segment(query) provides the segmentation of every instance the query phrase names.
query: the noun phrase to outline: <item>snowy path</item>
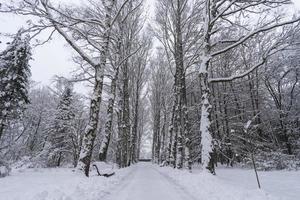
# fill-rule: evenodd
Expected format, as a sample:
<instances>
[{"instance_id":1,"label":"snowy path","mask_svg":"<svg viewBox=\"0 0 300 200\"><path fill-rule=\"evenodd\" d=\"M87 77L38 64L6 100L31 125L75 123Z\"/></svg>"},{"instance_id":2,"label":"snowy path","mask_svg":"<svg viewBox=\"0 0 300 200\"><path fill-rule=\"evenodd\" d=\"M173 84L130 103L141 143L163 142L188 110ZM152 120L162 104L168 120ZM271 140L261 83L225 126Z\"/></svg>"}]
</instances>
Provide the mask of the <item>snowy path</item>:
<instances>
[{"instance_id":1,"label":"snowy path","mask_svg":"<svg viewBox=\"0 0 300 200\"><path fill-rule=\"evenodd\" d=\"M197 200L193 196L188 193L182 188L157 171L153 165L149 163L140 163L135 166L135 171L132 176L125 181L121 183L118 189L110 195L105 198L105 200L158 200L162 199L183 200Z\"/></svg>"},{"instance_id":2,"label":"snowy path","mask_svg":"<svg viewBox=\"0 0 300 200\"><path fill-rule=\"evenodd\" d=\"M116 175L109 178L101 177L93 175L89 178L84 177L81 173L74 173L72 169L66 168L38 169L22 169L13 171L10 176L4 178L0 178L0 200L163 200L264 200L299 200L300 192L300 171L281 171L259 172L263 189L261 190L257 189L256 181L252 170L230 168L228 169L218 168L216 177L206 173L202 173L201 170L194 169L193 173L183 170L177 170L167 167L161 167L147 163L139 163L130 167L121 169L115 169Z\"/></svg>"}]
</instances>

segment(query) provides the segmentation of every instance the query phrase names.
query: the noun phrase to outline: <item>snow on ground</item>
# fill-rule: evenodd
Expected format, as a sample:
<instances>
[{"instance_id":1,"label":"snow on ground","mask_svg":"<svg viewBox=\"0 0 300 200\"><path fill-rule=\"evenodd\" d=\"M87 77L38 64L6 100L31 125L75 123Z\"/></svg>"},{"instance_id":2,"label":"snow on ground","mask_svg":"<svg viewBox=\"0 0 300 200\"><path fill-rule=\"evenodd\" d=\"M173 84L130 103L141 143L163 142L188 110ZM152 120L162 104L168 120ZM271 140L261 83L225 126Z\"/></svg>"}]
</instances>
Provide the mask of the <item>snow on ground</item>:
<instances>
[{"instance_id":1,"label":"snow on ground","mask_svg":"<svg viewBox=\"0 0 300 200\"><path fill-rule=\"evenodd\" d=\"M262 188L266 192L278 197L283 200L300 200L300 171L288 171L282 170L280 171L260 171L258 172ZM256 178L253 170L239 169L226 168L217 169L217 176L221 179L235 186L241 186L247 189L253 189L257 188Z\"/></svg>"},{"instance_id":2,"label":"snow on ground","mask_svg":"<svg viewBox=\"0 0 300 200\"><path fill-rule=\"evenodd\" d=\"M115 175L109 178L101 177L93 175L88 179L79 172L75 172L71 169L65 169L58 168L56 169L29 169L17 171L13 171L11 175L4 178L0 178L0 199L3 200L98 200L109 194L109 191L124 179L132 173L132 168L117 170Z\"/></svg>"},{"instance_id":3,"label":"snow on ground","mask_svg":"<svg viewBox=\"0 0 300 200\"><path fill-rule=\"evenodd\" d=\"M135 168L133 176L123 182L123 184L109 195L104 200L164 200L168 199L173 200L299 200L299 197L296 192L300 193L299 186L299 172L287 172L281 171L269 172L264 172L261 174L262 184L269 184L269 186L266 190L257 188L254 174L251 170L233 169L221 169L217 171L218 175L213 177L211 174L201 172L197 170L193 173L183 170L175 170L168 167L161 167L147 163L139 163ZM289 183L294 185L288 188Z\"/></svg>"},{"instance_id":4,"label":"snow on ground","mask_svg":"<svg viewBox=\"0 0 300 200\"><path fill-rule=\"evenodd\" d=\"M181 188L187 192L193 195L195 199L204 200L278 200L280 199L262 190L254 188L246 188L238 184L233 184L229 181L218 176L213 176L207 172L195 173L191 173L187 171L177 170L176 169L170 170L170 168L158 168L157 166L157 170L165 177L176 184Z\"/></svg>"},{"instance_id":5,"label":"snow on ground","mask_svg":"<svg viewBox=\"0 0 300 200\"><path fill-rule=\"evenodd\" d=\"M196 200L191 194L182 189L160 173L157 169L157 166L149 163L139 163L138 165L134 166L135 172L133 176L123 182L111 195L107 196L104 200Z\"/></svg>"},{"instance_id":6,"label":"snow on ground","mask_svg":"<svg viewBox=\"0 0 300 200\"><path fill-rule=\"evenodd\" d=\"M299 200L300 194L300 172L288 171L259 172L263 189L261 190L257 189L255 176L252 170L225 168L217 169L217 176L213 176L207 173L204 173L197 170L193 173L183 170L177 170L167 167L161 167L147 163L140 163L129 168L118 170L114 170L117 174L109 178L101 177L93 175L89 178L84 177L81 173L74 172L70 169L30 169L15 171L12 172L11 176L0 179L0 200L143 200L248 200Z\"/></svg>"}]
</instances>

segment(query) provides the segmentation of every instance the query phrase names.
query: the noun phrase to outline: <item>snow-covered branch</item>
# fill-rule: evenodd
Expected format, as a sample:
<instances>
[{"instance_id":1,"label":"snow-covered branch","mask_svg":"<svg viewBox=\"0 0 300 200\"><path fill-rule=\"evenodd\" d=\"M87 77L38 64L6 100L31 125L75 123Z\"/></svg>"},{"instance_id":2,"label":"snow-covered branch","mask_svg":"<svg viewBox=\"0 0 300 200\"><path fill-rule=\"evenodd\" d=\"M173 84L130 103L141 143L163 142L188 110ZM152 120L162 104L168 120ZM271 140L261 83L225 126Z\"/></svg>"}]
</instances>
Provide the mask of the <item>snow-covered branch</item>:
<instances>
[{"instance_id":1,"label":"snow-covered branch","mask_svg":"<svg viewBox=\"0 0 300 200\"><path fill-rule=\"evenodd\" d=\"M213 57L219 55L228 51L242 44L247 41L247 40L260 33L266 32L276 28L292 24L299 22L300 22L300 17L297 18L292 20L291 20L283 22L268 26L259 28L255 30L250 32L250 33L243 37L238 41L233 44L230 45L226 47L225 48L212 53L211 56Z\"/></svg>"}]
</instances>

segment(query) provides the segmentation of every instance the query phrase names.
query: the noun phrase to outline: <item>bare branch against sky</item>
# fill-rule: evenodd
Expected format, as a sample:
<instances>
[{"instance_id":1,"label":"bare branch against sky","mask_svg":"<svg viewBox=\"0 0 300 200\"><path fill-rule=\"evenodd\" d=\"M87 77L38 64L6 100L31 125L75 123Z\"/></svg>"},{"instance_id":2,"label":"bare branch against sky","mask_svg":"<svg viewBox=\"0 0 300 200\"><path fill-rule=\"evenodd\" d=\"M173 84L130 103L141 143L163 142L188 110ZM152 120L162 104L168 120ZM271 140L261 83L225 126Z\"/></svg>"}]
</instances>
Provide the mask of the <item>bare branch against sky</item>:
<instances>
[{"instance_id":1,"label":"bare branch against sky","mask_svg":"<svg viewBox=\"0 0 300 200\"><path fill-rule=\"evenodd\" d=\"M54 75L64 76L68 76L74 68L74 64L72 61L72 57L73 53L71 49L65 45L65 41L61 37L56 34L54 37L56 39L40 47L38 47L34 50L33 55L34 60L31 61L32 73L32 79L38 82L45 84L50 84ZM0 14L0 33L15 33L21 26L25 24L24 16L21 17L4 14ZM83 0L59 0L60 2L65 3L79 3ZM8 39L0 36L2 43L0 43L0 49L3 49ZM147 0L147 7L153 9L153 5L156 0ZM300 10L300 0L293 0L295 4L296 9ZM44 34L44 37L47 37L47 34ZM55 59L52 58L55 57Z\"/></svg>"}]
</instances>

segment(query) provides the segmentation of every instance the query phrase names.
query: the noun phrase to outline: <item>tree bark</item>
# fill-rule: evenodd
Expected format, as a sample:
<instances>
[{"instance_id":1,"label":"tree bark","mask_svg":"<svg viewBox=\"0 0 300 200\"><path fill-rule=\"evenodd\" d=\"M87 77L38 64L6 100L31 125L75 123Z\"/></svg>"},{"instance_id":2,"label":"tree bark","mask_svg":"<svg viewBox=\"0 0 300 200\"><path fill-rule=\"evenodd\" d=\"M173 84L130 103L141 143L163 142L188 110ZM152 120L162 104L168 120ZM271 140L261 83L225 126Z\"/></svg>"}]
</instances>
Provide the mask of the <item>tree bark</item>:
<instances>
[{"instance_id":1,"label":"tree bark","mask_svg":"<svg viewBox=\"0 0 300 200\"><path fill-rule=\"evenodd\" d=\"M204 167L214 174L215 173L213 155L213 150L211 124L211 111L212 107L209 100L210 96L210 90L208 84L208 73L206 72L201 72L199 76L201 83L202 96L201 99L201 119L200 130L201 136L202 154L202 163Z\"/></svg>"},{"instance_id":2,"label":"tree bark","mask_svg":"<svg viewBox=\"0 0 300 200\"><path fill-rule=\"evenodd\" d=\"M122 88L123 95L122 93L123 102L122 115L123 113L122 120L122 167L126 167L130 165L129 160L130 162L130 153L129 155L130 149L130 115L129 96L130 98L128 86L129 82L128 71L128 64L127 60L123 66L122 65L123 73L123 90Z\"/></svg>"},{"instance_id":3,"label":"tree bark","mask_svg":"<svg viewBox=\"0 0 300 200\"><path fill-rule=\"evenodd\" d=\"M174 139L174 133L173 129L175 110L175 105L172 106L171 122L169 126L168 133L169 140L168 141L168 148L167 159L167 163L168 165L172 165L173 159L173 150L172 152L173 147L174 143L173 145Z\"/></svg>"},{"instance_id":4,"label":"tree bark","mask_svg":"<svg viewBox=\"0 0 300 200\"><path fill-rule=\"evenodd\" d=\"M131 151L131 158L132 162L137 162L136 147L137 149L137 142L138 136L137 138L138 130L138 121L139 115L138 111L139 107L139 102L140 94L139 96L140 89L139 84L139 80L138 80L137 79L136 86L135 104L134 113L134 121L132 131ZM139 76L138 78L139 79Z\"/></svg>"},{"instance_id":5,"label":"tree bark","mask_svg":"<svg viewBox=\"0 0 300 200\"><path fill-rule=\"evenodd\" d=\"M94 142L96 135L98 123L101 99L102 94L103 82L103 71L100 71L100 66L94 70L96 70L95 86L94 84L93 95L91 101L90 108L89 121L87 126L85 130L85 132L82 143L82 147L80 153L79 159L77 167L78 169L83 170L86 176L89 176L89 172Z\"/></svg>"},{"instance_id":6,"label":"tree bark","mask_svg":"<svg viewBox=\"0 0 300 200\"><path fill-rule=\"evenodd\" d=\"M116 95L116 89L117 81L119 73L119 68L117 68L114 76L111 82L111 86L110 93L111 91L111 96L109 99L109 101L107 111L107 120L105 124L105 128L104 137L103 141L101 142L99 154L99 160L102 161L106 161L107 157L108 149L111 138L112 132L112 128L114 112L114 107Z\"/></svg>"},{"instance_id":7,"label":"tree bark","mask_svg":"<svg viewBox=\"0 0 300 200\"><path fill-rule=\"evenodd\" d=\"M1 119L0 126L0 142L3 135L4 129L5 126L3 121L5 121Z\"/></svg>"},{"instance_id":8,"label":"tree bark","mask_svg":"<svg viewBox=\"0 0 300 200\"><path fill-rule=\"evenodd\" d=\"M185 74L184 70L183 51L182 27L182 21L181 19L183 3L179 0L177 0L176 9L176 22L175 27L176 31L175 38L175 64L176 68L175 83L175 113L174 124L177 124L175 129L177 137L176 164L176 168L181 169L183 166L183 161L185 136L185 132L186 132L185 128L187 128L186 124L184 107L186 107L186 101L184 101L185 97Z\"/></svg>"},{"instance_id":9,"label":"tree bark","mask_svg":"<svg viewBox=\"0 0 300 200\"><path fill-rule=\"evenodd\" d=\"M104 69L106 65L106 61L109 48L110 39L111 25L111 19L112 9L114 2L113 0L107 0L103 2L105 9L105 20L104 31L103 35L104 41L103 45L101 46L100 57L100 64L95 66L95 80L92 99L91 98L90 108L89 121L87 126L85 132L82 143L82 146L80 154L77 168L84 171L85 175L89 177L89 172L92 155L93 148L97 130L98 125L99 117L100 106L102 98L103 81L104 75Z\"/></svg>"}]
</instances>

